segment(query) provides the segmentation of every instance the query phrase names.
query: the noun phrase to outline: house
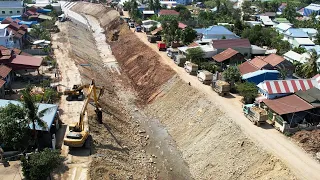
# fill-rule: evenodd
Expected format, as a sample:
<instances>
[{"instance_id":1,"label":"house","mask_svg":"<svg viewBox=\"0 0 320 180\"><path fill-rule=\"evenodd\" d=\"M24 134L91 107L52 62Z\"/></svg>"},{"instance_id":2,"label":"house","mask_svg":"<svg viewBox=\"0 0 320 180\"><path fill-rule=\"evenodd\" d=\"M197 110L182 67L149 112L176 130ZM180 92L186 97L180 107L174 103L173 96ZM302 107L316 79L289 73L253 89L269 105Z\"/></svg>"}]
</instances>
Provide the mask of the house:
<instances>
[{"instance_id":1,"label":"house","mask_svg":"<svg viewBox=\"0 0 320 180\"><path fill-rule=\"evenodd\" d=\"M12 69L4 65L0 65L0 98L5 98L5 89L10 88L11 88L12 76L11 71Z\"/></svg>"},{"instance_id":2,"label":"house","mask_svg":"<svg viewBox=\"0 0 320 180\"><path fill-rule=\"evenodd\" d=\"M211 46L213 45L197 45L199 46L194 46L190 47L186 46L182 47L178 47L179 53L180 54L185 55L186 57L187 53L187 50L193 48L199 48L197 47L201 48L204 53L203 59L204 58L211 59L212 57L213 56L217 54L217 50L216 49Z\"/></svg>"},{"instance_id":3,"label":"house","mask_svg":"<svg viewBox=\"0 0 320 180\"><path fill-rule=\"evenodd\" d=\"M275 26L276 31L277 31L281 34L282 34L292 27L290 24L284 23L279 23L279 24Z\"/></svg>"},{"instance_id":4,"label":"house","mask_svg":"<svg viewBox=\"0 0 320 180\"><path fill-rule=\"evenodd\" d=\"M36 122L36 127L35 127L38 132L39 138L38 136L39 145L41 149L45 147L46 147L52 148L53 143L51 142L56 142L56 141L52 139L55 139L55 135L53 136L59 128L59 116L57 112L58 112L58 105L53 104L49 104L39 103L38 109L38 113L39 113L44 110L47 109L41 118L45 125L45 128L43 128L38 124ZM4 107L11 103L12 104L18 105L22 105L20 101L0 99L0 107ZM33 124L29 124L29 128L32 129Z\"/></svg>"},{"instance_id":5,"label":"house","mask_svg":"<svg viewBox=\"0 0 320 180\"><path fill-rule=\"evenodd\" d=\"M267 50L258 46L254 45L251 45L251 56L264 56L265 55Z\"/></svg>"},{"instance_id":6,"label":"house","mask_svg":"<svg viewBox=\"0 0 320 180\"><path fill-rule=\"evenodd\" d=\"M266 80L278 80L279 76L279 72L276 70L259 70L252 72L242 75L242 79L253 83L257 85L258 84Z\"/></svg>"},{"instance_id":7,"label":"house","mask_svg":"<svg viewBox=\"0 0 320 180\"><path fill-rule=\"evenodd\" d=\"M298 124L302 123L302 122L309 113L307 112L313 109L313 106L296 95L294 94L288 96L276 99L264 99L263 102L268 108L269 114L274 113L275 127L279 127L281 132L285 132L288 129L296 127Z\"/></svg>"},{"instance_id":8,"label":"house","mask_svg":"<svg viewBox=\"0 0 320 180\"><path fill-rule=\"evenodd\" d=\"M276 18L272 21L278 24L283 23L290 24L291 25L290 21L285 18Z\"/></svg>"},{"instance_id":9,"label":"house","mask_svg":"<svg viewBox=\"0 0 320 180\"><path fill-rule=\"evenodd\" d=\"M20 25L18 24L18 20L14 20L9 17L8 17L2 21L1 20L1 24L8 24L8 26L6 26L7 31L11 31L12 34L13 44L14 42L13 47L21 49L23 45L23 41L25 40L28 27L29 26L24 25Z\"/></svg>"},{"instance_id":10,"label":"house","mask_svg":"<svg viewBox=\"0 0 320 180\"><path fill-rule=\"evenodd\" d=\"M158 13L159 16L179 16L179 12L175 11L176 10L163 9L159 11L161 12Z\"/></svg>"},{"instance_id":11,"label":"house","mask_svg":"<svg viewBox=\"0 0 320 180\"><path fill-rule=\"evenodd\" d=\"M20 54L15 54L15 52L19 52L17 50L9 49L3 46L0 46L0 56L1 64L3 64L11 68L12 68L12 70L16 72L21 71L25 72L26 71L30 71L39 70L37 69L41 66L42 60L42 58L32 57L34 56L26 55L24 52L22 56L22 53Z\"/></svg>"},{"instance_id":12,"label":"house","mask_svg":"<svg viewBox=\"0 0 320 180\"><path fill-rule=\"evenodd\" d=\"M276 17L276 13L274 12L267 12L263 13L259 15L258 15L261 19L261 16L265 16L271 19L274 19Z\"/></svg>"},{"instance_id":13,"label":"house","mask_svg":"<svg viewBox=\"0 0 320 180\"><path fill-rule=\"evenodd\" d=\"M305 91L301 91L301 90L296 92L295 94L302 99L310 104L315 108L320 108L320 90L314 87Z\"/></svg>"},{"instance_id":14,"label":"house","mask_svg":"<svg viewBox=\"0 0 320 180\"><path fill-rule=\"evenodd\" d=\"M318 31L316 29L312 28L300 28L300 29L308 34L310 39L313 41L316 40L315 36L317 35Z\"/></svg>"},{"instance_id":15,"label":"house","mask_svg":"<svg viewBox=\"0 0 320 180\"><path fill-rule=\"evenodd\" d=\"M259 70L260 69L250 63L251 62L247 61L243 63L239 65L238 64L238 68L239 70L241 75L244 75L248 73L254 72Z\"/></svg>"},{"instance_id":16,"label":"house","mask_svg":"<svg viewBox=\"0 0 320 180\"><path fill-rule=\"evenodd\" d=\"M156 14L155 13L153 10L143 10L142 15L143 15L143 19L147 19Z\"/></svg>"},{"instance_id":17,"label":"house","mask_svg":"<svg viewBox=\"0 0 320 180\"><path fill-rule=\"evenodd\" d=\"M318 4L310 4L310 5L304 8L303 15L306 16L310 16L312 14L320 15L320 5Z\"/></svg>"},{"instance_id":18,"label":"house","mask_svg":"<svg viewBox=\"0 0 320 180\"><path fill-rule=\"evenodd\" d=\"M166 7L168 9L172 9L174 8L179 4L175 1L160 1L161 7Z\"/></svg>"},{"instance_id":19,"label":"house","mask_svg":"<svg viewBox=\"0 0 320 180\"><path fill-rule=\"evenodd\" d=\"M8 28L9 24L0 24L0 45L3 46L10 48L12 48L14 45L13 36L12 32L11 30L10 32Z\"/></svg>"},{"instance_id":20,"label":"house","mask_svg":"<svg viewBox=\"0 0 320 180\"><path fill-rule=\"evenodd\" d=\"M261 21L245 21L245 24L250 27L253 27L257 25L264 26Z\"/></svg>"},{"instance_id":21,"label":"house","mask_svg":"<svg viewBox=\"0 0 320 180\"><path fill-rule=\"evenodd\" d=\"M217 62L222 63L225 65L235 65L240 64L245 61L244 56L245 55L243 55L237 51L230 48L229 48L224 51L212 57L213 60Z\"/></svg>"},{"instance_id":22,"label":"house","mask_svg":"<svg viewBox=\"0 0 320 180\"><path fill-rule=\"evenodd\" d=\"M293 63L293 62L297 61L298 62L303 63L307 62L306 58L302 55L295 52L291 50L289 51L283 55L284 58L289 61Z\"/></svg>"},{"instance_id":23,"label":"house","mask_svg":"<svg viewBox=\"0 0 320 180\"><path fill-rule=\"evenodd\" d=\"M283 33L284 37L283 41L284 40L289 41L290 44L292 44L292 43L295 37L296 38L309 38L309 35L305 32L302 30L298 28L289 28L288 30Z\"/></svg>"},{"instance_id":24,"label":"house","mask_svg":"<svg viewBox=\"0 0 320 180\"><path fill-rule=\"evenodd\" d=\"M144 20L143 22L142 20L142 25L141 25L145 33L146 32L150 32L150 29L154 26L158 27L157 28L161 27L161 24L159 22L152 20Z\"/></svg>"},{"instance_id":25,"label":"house","mask_svg":"<svg viewBox=\"0 0 320 180\"><path fill-rule=\"evenodd\" d=\"M270 64L262 68L268 68L269 70L270 65L274 68L272 69L276 69L280 71L282 69L286 69L287 71L287 76L290 77L291 77L294 71L294 67L292 63L284 58L278 55L274 54L271 54L264 58L263 57L263 61Z\"/></svg>"},{"instance_id":26,"label":"house","mask_svg":"<svg viewBox=\"0 0 320 180\"><path fill-rule=\"evenodd\" d=\"M273 99L292 94L300 90L306 91L307 90L314 87L319 88L319 86L318 82L314 79L293 79L289 80L270 80L264 81L258 84L257 86L259 89L259 93L261 93L265 98L269 99Z\"/></svg>"},{"instance_id":27,"label":"house","mask_svg":"<svg viewBox=\"0 0 320 180\"><path fill-rule=\"evenodd\" d=\"M193 30L197 31L198 34L202 36L202 39L221 40L219 39L237 39L241 38L223 26L211 26L207 28L195 29Z\"/></svg>"},{"instance_id":28,"label":"house","mask_svg":"<svg viewBox=\"0 0 320 180\"><path fill-rule=\"evenodd\" d=\"M262 23L263 25L267 27L271 27L275 25L275 23L267 16L260 16L259 19Z\"/></svg>"},{"instance_id":29,"label":"house","mask_svg":"<svg viewBox=\"0 0 320 180\"><path fill-rule=\"evenodd\" d=\"M292 46L295 47L300 47L311 46L315 46L315 43L308 38L294 38L294 40L292 42Z\"/></svg>"},{"instance_id":30,"label":"house","mask_svg":"<svg viewBox=\"0 0 320 180\"><path fill-rule=\"evenodd\" d=\"M248 58L251 57L251 45L248 39L223 39L221 40L212 40L212 44L213 48L217 49L217 53L220 53L225 50L229 48L231 48L237 51L242 54L246 57Z\"/></svg>"},{"instance_id":31,"label":"house","mask_svg":"<svg viewBox=\"0 0 320 180\"><path fill-rule=\"evenodd\" d=\"M15 0L17 1L0 1L0 13L1 11L0 17L3 18L7 17L8 16L22 15L24 11L23 1L19 0Z\"/></svg>"}]
</instances>

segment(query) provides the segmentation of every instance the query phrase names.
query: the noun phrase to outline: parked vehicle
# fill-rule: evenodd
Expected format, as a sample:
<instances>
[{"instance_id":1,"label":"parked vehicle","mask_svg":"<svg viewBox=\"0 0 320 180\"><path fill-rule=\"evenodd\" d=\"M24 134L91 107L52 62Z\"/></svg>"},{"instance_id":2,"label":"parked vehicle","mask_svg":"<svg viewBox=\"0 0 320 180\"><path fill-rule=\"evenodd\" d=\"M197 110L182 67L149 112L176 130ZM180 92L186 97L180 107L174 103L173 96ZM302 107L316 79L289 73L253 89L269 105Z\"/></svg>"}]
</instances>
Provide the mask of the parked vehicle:
<instances>
[{"instance_id":1,"label":"parked vehicle","mask_svg":"<svg viewBox=\"0 0 320 180\"><path fill-rule=\"evenodd\" d=\"M175 64L176 64L181 67L184 67L184 65L186 61L186 56L179 54L175 55L172 55L175 57L173 57Z\"/></svg>"},{"instance_id":2,"label":"parked vehicle","mask_svg":"<svg viewBox=\"0 0 320 180\"><path fill-rule=\"evenodd\" d=\"M185 71L191 75L196 75L198 70L198 65L190 62L191 61L186 61L184 65L184 67Z\"/></svg>"},{"instance_id":3,"label":"parked vehicle","mask_svg":"<svg viewBox=\"0 0 320 180\"><path fill-rule=\"evenodd\" d=\"M171 47L174 48L180 47L182 45L178 42L171 42Z\"/></svg>"},{"instance_id":4,"label":"parked vehicle","mask_svg":"<svg viewBox=\"0 0 320 180\"><path fill-rule=\"evenodd\" d=\"M156 36L151 35L147 35L147 38L150 43L156 43L157 39Z\"/></svg>"},{"instance_id":5,"label":"parked vehicle","mask_svg":"<svg viewBox=\"0 0 320 180\"><path fill-rule=\"evenodd\" d=\"M159 42L157 43L159 51L165 51L167 48L165 43L163 42Z\"/></svg>"},{"instance_id":6,"label":"parked vehicle","mask_svg":"<svg viewBox=\"0 0 320 180\"><path fill-rule=\"evenodd\" d=\"M128 24L130 28L134 28L135 26L135 22L131 21L130 20Z\"/></svg>"},{"instance_id":7,"label":"parked vehicle","mask_svg":"<svg viewBox=\"0 0 320 180\"><path fill-rule=\"evenodd\" d=\"M136 26L135 29L136 32L141 32L141 26Z\"/></svg>"},{"instance_id":8,"label":"parked vehicle","mask_svg":"<svg viewBox=\"0 0 320 180\"><path fill-rule=\"evenodd\" d=\"M198 70L197 72L197 76L198 80L204 84L210 85L212 83L213 75L212 73L206 70Z\"/></svg>"},{"instance_id":9,"label":"parked vehicle","mask_svg":"<svg viewBox=\"0 0 320 180\"><path fill-rule=\"evenodd\" d=\"M178 52L178 49L171 48L167 48L167 56L171 58L172 59L173 59L173 55L176 54L178 54L179 50Z\"/></svg>"},{"instance_id":10,"label":"parked vehicle","mask_svg":"<svg viewBox=\"0 0 320 180\"><path fill-rule=\"evenodd\" d=\"M246 117L255 125L260 126L260 124L264 123L266 122L268 118L268 114L266 110L261 108L254 104L245 104L247 105L243 105L243 112Z\"/></svg>"},{"instance_id":11,"label":"parked vehicle","mask_svg":"<svg viewBox=\"0 0 320 180\"><path fill-rule=\"evenodd\" d=\"M225 96L229 94L230 92L230 84L224 81L218 80L216 81L212 81L212 89L216 92L221 96Z\"/></svg>"}]
</instances>

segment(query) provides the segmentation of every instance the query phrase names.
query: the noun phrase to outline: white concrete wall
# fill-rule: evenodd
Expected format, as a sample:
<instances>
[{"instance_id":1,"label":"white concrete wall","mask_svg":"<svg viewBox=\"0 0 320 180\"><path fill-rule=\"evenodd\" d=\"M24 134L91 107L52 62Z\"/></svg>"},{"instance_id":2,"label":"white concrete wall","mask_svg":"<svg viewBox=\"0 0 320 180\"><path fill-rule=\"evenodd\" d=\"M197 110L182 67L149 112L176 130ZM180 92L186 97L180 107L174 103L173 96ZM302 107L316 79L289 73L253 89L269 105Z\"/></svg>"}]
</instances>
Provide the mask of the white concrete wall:
<instances>
[{"instance_id":1,"label":"white concrete wall","mask_svg":"<svg viewBox=\"0 0 320 180\"><path fill-rule=\"evenodd\" d=\"M24 7L11 7L13 8L7 7L0 7L0 17L5 17L9 16L22 15L24 11Z\"/></svg>"}]
</instances>

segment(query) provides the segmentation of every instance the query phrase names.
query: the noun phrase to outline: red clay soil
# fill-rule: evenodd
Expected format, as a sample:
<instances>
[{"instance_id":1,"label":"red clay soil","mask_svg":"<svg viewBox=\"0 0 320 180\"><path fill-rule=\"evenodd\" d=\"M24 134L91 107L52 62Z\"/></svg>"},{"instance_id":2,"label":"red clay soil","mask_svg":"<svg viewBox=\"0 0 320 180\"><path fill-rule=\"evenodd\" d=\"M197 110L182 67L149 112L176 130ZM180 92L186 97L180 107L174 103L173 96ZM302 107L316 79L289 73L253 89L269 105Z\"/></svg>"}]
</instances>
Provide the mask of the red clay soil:
<instances>
[{"instance_id":1,"label":"red clay soil","mask_svg":"<svg viewBox=\"0 0 320 180\"><path fill-rule=\"evenodd\" d=\"M314 129L316 130L308 131L300 131L294 134L292 137L295 140L307 151L313 153L315 153L320 152L320 129Z\"/></svg>"},{"instance_id":2,"label":"red clay soil","mask_svg":"<svg viewBox=\"0 0 320 180\"><path fill-rule=\"evenodd\" d=\"M128 28L124 25L120 32L120 35L117 41L110 42L111 48L113 53L120 65L122 69L132 81L132 85L137 92L140 100L144 104L150 102L161 86L169 80L175 73L170 67L160 62L160 56L149 47L138 39Z\"/></svg>"}]
</instances>

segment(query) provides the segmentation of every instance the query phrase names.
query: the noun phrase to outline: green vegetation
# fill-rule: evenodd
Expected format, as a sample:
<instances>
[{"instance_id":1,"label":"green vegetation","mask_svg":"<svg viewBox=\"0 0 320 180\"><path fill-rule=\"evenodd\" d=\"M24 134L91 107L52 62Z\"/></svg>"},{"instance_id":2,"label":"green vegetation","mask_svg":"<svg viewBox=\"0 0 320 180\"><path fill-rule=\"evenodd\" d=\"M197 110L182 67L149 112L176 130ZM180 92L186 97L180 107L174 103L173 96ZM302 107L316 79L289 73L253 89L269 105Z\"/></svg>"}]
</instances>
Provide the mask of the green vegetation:
<instances>
[{"instance_id":1,"label":"green vegetation","mask_svg":"<svg viewBox=\"0 0 320 180\"><path fill-rule=\"evenodd\" d=\"M124 9L128 10L129 12L130 17L135 20L141 19L142 18L142 14L138 9L138 4L136 0L132 0L124 2Z\"/></svg>"},{"instance_id":2,"label":"green vegetation","mask_svg":"<svg viewBox=\"0 0 320 180\"><path fill-rule=\"evenodd\" d=\"M23 158L22 161L22 168L23 174L26 179L27 180L43 180L50 176L50 173L55 169L59 167L62 163L63 159L58 151L54 151L47 148L44 151L36 153L31 154L28 158Z\"/></svg>"},{"instance_id":3,"label":"green vegetation","mask_svg":"<svg viewBox=\"0 0 320 180\"><path fill-rule=\"evenodd\" d=\"M237 67L238 66L229 66L223 73L223 77L225 80L226 81L230 83L234 83L239 81L241 77L241 75Z\"/></svg>"},{"instance_id":4,"label":"green vegetation","mask_svg":"<svg viewBox=\"0 0 320 180\"><path fill-rule=\"evenodd\" d=\"M313 48L311 52L309 52L310 56L310 58L309 58L307 63L303 64L302 67L301 72L304 74L302 74L304 78L311 78L317 74L319 73L318 68L317 61L320 57L314 49Z\"/></svg>"},{"instance_id":5,"label":"green vegetation","mask_svg":"<svg viewBox=\"0 0 320 180\"><path fill-rule=\"evenodd\" d=\"M14 150L19 150L19 151L23 150L28 147L31 136L28 122L25 119L25 112L22 106L16 105L10 103L6 106L0 108L0 141L3 145L5 149Z\"/></svg>"},{"instance_id":6,"label":"green vegetation","mask_svg":"<svg viewBox=\"0 0 320 180\"><path fill-rule=\"evenodd\" d=\"M51 38L50 32L47 29L43 28L39 25L33 25L32 28L31 32L30 30L30 35L36 39L44 39L49 41Z\"/></svg>"},{"instance_id":7,"label":"green vegetation","mask_svg":"<svg viewBox=\"0 0 320 180\"><path fill-rule=\"evenodd\" d=\"M187 53L186 58L190 61L199 65L203 60L204 53L203 50L199 47L195 48L191 48L187 50Z\"/></svg>"},{"instance_id":8,"label":"green vegetation","mask_svg":"<svg viewBox=\"0 0 320 180\"><path fill-rule=\"evenodd\" d=\"M243 98L245 104L252 103L254 100L256 96L257 98L258 92L258 90L255 84L253 83L247 82L243 82L245 83L241 83L236 86L236 88L240 95L243 96L244 100Z\"/></svg>"},{"instance_id":9,"label":"green vegetation","mask_svg":"<svg viewBox=\"0 0 320 180\"><path fill-rule=\"evenodd\" d=\"M300 47L296 47L291 50L297 53L302 54L308 51L304 48Z\"/></svg>"},{"instance_id":10,"label":"green vegetation","mask_svg":"<svg viewBox=\"0 0 320 180\"><path fill-rule=\"evenodd\" d=\"M187 45L188 44L189 44L194 41L194 40L197 36L197 32L191 28L189 27L188 27L184 29L181 34L180 38L183 44Z\"/></svg>"}]
</instances>

